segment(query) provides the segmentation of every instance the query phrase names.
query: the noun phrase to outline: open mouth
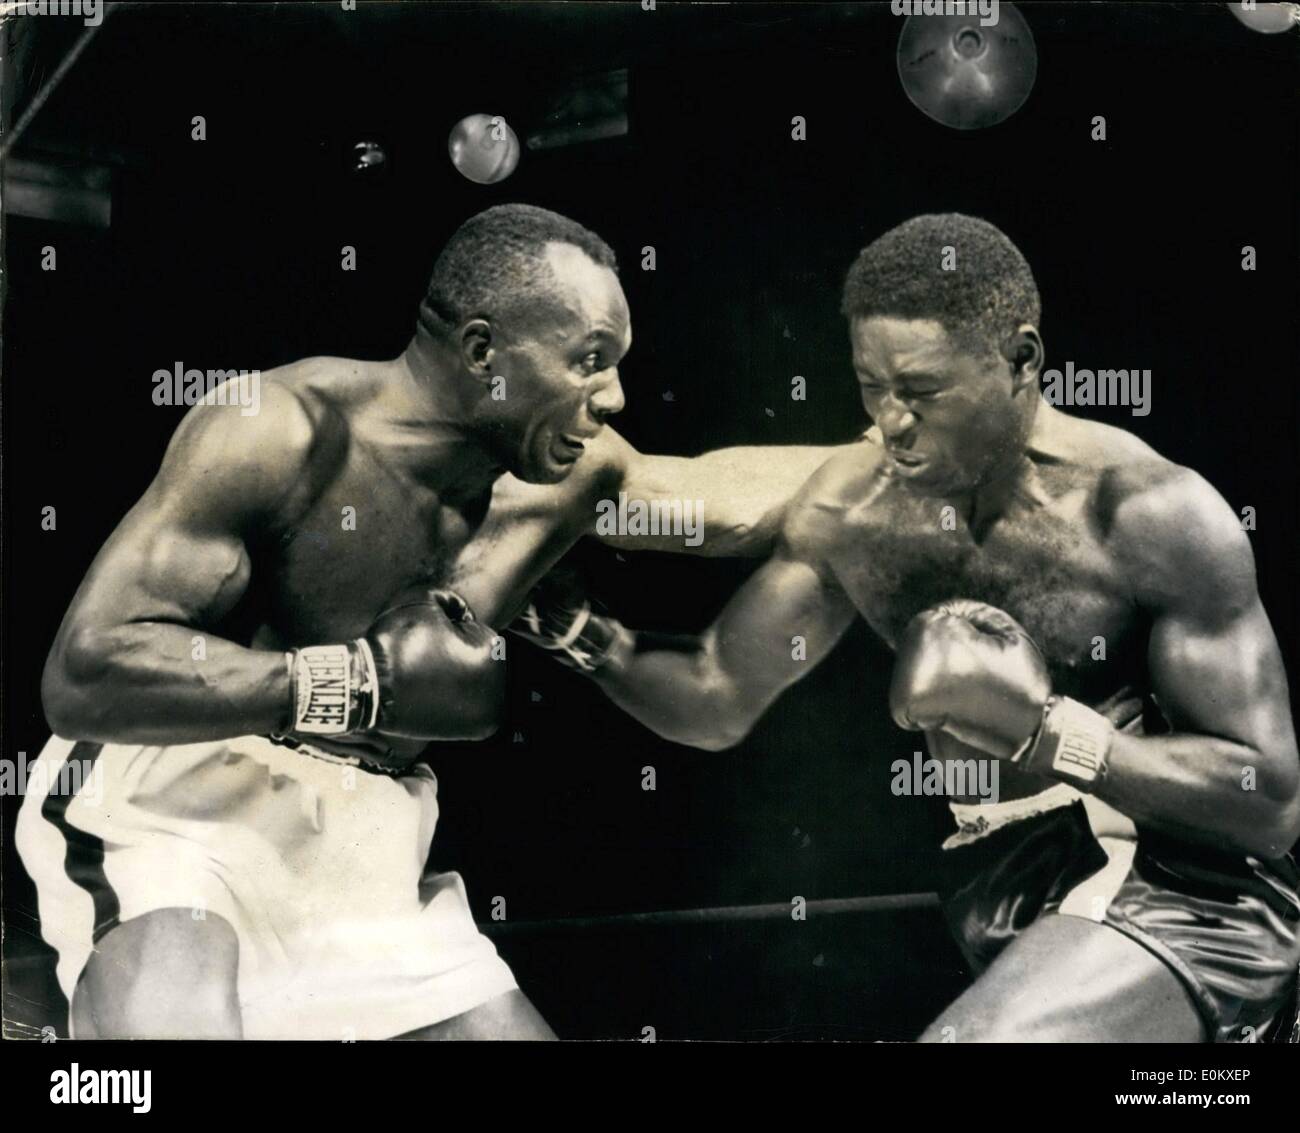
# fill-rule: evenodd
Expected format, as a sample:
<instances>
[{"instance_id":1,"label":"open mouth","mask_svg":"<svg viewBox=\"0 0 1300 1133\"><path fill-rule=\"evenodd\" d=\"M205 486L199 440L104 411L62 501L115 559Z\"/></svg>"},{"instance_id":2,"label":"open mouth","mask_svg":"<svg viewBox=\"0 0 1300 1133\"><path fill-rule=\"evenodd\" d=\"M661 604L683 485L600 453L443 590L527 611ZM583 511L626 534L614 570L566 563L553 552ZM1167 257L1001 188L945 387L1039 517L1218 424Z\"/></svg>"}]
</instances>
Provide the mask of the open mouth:
<instances>
[{"instance_id":1,"label":"open mouth","mask_svg":"<svg viewBox=\"0 0 1300 1133\"><path fill-rule=\"evenodd\" d=\"M889 450L889 456L895 463L905 468L912 467L917 467L925 463L925 458L917 454L904 451L894 450Z\"/></svg>"},{"instance_id":2,"label":"open mouth","mask_svg":"<svg viewBox=\"0 0 1300 1133\"><path fill-rule=\"evenodd\" d=\"M572 462L577 460L585 450L585 445L583 440L571 435L566 434L558 436L552 447L556 457L563 462Z\"/></svg>"},{"instance_id":3,"label":"open mouth","mask_svg":"<svg viewBox=\"0 0 1300 1133\"><path fill-rule=\"evenodd\" d=\"M902 451L890 450L888 454L895 473L906 477L919 474L927 466L928 462L926 458L917 454Z\"/></svg>"}]
</instances>

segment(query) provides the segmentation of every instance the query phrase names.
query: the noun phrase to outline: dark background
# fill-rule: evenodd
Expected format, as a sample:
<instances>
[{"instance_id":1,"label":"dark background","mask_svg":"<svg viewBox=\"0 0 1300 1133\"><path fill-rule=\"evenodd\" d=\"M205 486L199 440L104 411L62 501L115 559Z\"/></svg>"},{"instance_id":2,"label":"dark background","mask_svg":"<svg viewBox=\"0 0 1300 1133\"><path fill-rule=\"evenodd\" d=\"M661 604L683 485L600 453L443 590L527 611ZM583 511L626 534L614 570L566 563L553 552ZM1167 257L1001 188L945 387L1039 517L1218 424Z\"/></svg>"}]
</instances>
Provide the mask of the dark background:
<instances>
[{"instance_id":1,"label":"dark background","mask_svg":"<svg viewBox=\"0 0 1300 1133\"><path fill-rule=\"evenodd\" d=\"M929 121L902 94L893 57L902 20L882 5L680 7L672 5L367 5L349 14L334 4L124 8L112 16L17 149L89 156L113 166L113 219L108 229L7 217L3 362L5 536L4 757L35 756L48 735L37 697L40 668L64 609L96 549L145 486L183 410L154 407L151 376L157 367L268 368L308 355L393 357L403 348L436 250L463 219L491 203L524 200L575 216L619 252L637 340L621 371L629 402L616 427L642 450L688 454L723 445L845 442L864 428L838 305L843 273L863 243L915 213L955 209L991 219L1019 244L1039 279L1050 365L1152 369L1152 414L1079 410L1128 429L1211 480L1234 508L1255 507L1259 583L1289 666L1296 662L1297 35L1260 36L1216 4L1020 4L1039 46L1038 84L1025 108L997 128L961 134ZM665 744L603 702L592 688L522 646L513 651L511 720L493 742L433 750L443 807L433 861L464 873L477 917L502 895L511 920L932 890L939 814L931 802L891 797L889 763L917 746L886 717L887 652L859 626L817 673L781 701L740 749L712 755ZM524 988L561 1035L721 1038L909 1038L963 986L966 973L935 912L919 912L637 931L515 933L499 941ZM573 75L628 67L630 135L524 158L514 177L494 187L469 184L447 162L447 132L466 113L502 114L524 137L548 94ZM590 548L578 551L610 606L634 625L702 626L753 565ZM63 1021L27 880L8 844L17 799L5 798L5 1017L38 1026ZM12 116L65 52L81 21L46 19L36 28ZM348 151L363 137L384 142L389 172L371 180L349 172ZM339 270L342 245L357 248L358 271ZM189 140L193 115L206 116L208 141ZM40 530L42 506L57 506L57 532ZM58 271L40 271L42 246L57 248ZM1092 116L1106 116L1108 141L1090 140ZM808 119L808 141L790 140L794 114ZM1245 244L1258 248L1258 271L1239 268ZM789 399L794 374L807 377L807 401ZM656 247L657 272L639 269L643 245ZM658 791L641 791L643 766L656 767Z\"/></svg>"}]
</instances>

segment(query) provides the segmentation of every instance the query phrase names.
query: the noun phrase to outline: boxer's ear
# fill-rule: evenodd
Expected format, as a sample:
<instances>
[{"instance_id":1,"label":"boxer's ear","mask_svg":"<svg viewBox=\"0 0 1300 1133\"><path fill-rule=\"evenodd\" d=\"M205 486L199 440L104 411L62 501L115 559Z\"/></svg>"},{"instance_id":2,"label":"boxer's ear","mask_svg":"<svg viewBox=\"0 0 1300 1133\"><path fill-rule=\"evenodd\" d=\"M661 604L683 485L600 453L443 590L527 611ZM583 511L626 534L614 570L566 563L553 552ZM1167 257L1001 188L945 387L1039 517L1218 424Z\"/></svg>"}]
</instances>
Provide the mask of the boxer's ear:
<instances>
[{"instance_id":1,"label":"boxer's ear","mask_svg":"<svg viewBox=\"0 0 1300 1133\"><path fill-rule=\"evenodd\" d=\"M462 363L476 380L485 383L491 380L496 349L491 325L486 319L476 318L468 321L462 326L459 336L459 344Z\"/></svg>"},{"instance_id":2,"label":"boxer's ear","mask_svg":"<svg viewBox=\"0 0 1300 1133\"><path fill-rule=\"evenodd\" d=\"M1003 345L1002 354L1010 366L1014 392L1018 392L1037 379L1041 371L1044 358L1044 347L1037 328L1030 324L1022 324L1017 330Z\"/></svg>"}]
</instances>

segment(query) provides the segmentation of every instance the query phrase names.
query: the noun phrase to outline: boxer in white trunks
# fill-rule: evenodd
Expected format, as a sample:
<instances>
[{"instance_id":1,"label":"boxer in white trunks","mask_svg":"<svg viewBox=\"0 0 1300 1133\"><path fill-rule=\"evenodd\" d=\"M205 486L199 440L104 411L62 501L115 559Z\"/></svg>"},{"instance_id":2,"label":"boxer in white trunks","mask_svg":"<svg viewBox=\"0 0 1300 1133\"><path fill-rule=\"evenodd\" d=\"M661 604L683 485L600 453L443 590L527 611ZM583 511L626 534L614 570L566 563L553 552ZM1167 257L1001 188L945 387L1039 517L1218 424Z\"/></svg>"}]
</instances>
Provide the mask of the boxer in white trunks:
<instances>
[{"instance_id":1,"label":"boxer in white trunks","mask_svg":"<svg viewBox=\"0 0 1300 1133\"><path fill-rule=\"evenodd\" d=\"M552 1033L473 921L459 876L425 872L438 812L435 777L417 758L430 740L480 739L496 728L503 686L503 642L491 630L516 616L532 586L579 537L595 531L600 501L617 496L705 500L703 540L689 548L679 535L605 537L633 549L694 549L707 554L766 553L784 503L830 452L818 448L726 449L691 459L642 456L604 425L624 404L617 366L631 344L630 318L610 247L577 223L533 206L504 205L470 218L441 251L408 349L391 362L312 358L264 374L260 414L244 416L237 405L198 404L179 425L154 481L104 545L70 606L44 669L43 704L54 735L39 760L48 789L30 791L20 813L16 843L37 888L42 931L55 950L75 1037L550 1038ZM72 761L87 773L81 792L60 792L58 770Z\"/></svg>"}]
</instances>

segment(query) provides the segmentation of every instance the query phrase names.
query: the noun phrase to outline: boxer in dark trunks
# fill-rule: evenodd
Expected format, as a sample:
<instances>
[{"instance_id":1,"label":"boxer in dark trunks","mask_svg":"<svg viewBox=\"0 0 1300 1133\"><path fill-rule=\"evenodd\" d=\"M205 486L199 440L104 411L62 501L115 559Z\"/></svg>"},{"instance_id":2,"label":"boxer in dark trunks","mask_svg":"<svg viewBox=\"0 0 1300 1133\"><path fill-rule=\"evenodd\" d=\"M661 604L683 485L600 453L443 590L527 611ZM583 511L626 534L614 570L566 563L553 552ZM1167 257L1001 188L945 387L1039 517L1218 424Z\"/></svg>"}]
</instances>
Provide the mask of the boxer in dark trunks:
<instances>
[{"instance_id":1,"label":"boxer in dark trunks","mask_svg":"<svg viewBox=\"0 0 1300 1133\"><path fill-rule=\"evenodd\" d=\"M932 756L947 762L998 760L1000 800L954 799L944 895L948 919L979 978L924 1034L925 1040L1222 1040L1264 1037L1295 985L1300 953L1296 863L1289 854L1300 832L1300 766L1279 647L1257 593L1251 549L1240 520L1210 485L1125 431L1065 415L1041 397L1040 298L1027 262L1005 235L984 221L952 214L914 218L865 248L848 274L843 302L863 404L875 427L816 471L786 512L776 551L701 636L662 647L545 583L518 630L593 677L613 700L665 738L715 751L739 742L777 697L827 656L853 619L861 616L898 653L890 700L898 724L924 732ZM942 270L951 248L957 270Z\"/></svg>"}]
</instances>

